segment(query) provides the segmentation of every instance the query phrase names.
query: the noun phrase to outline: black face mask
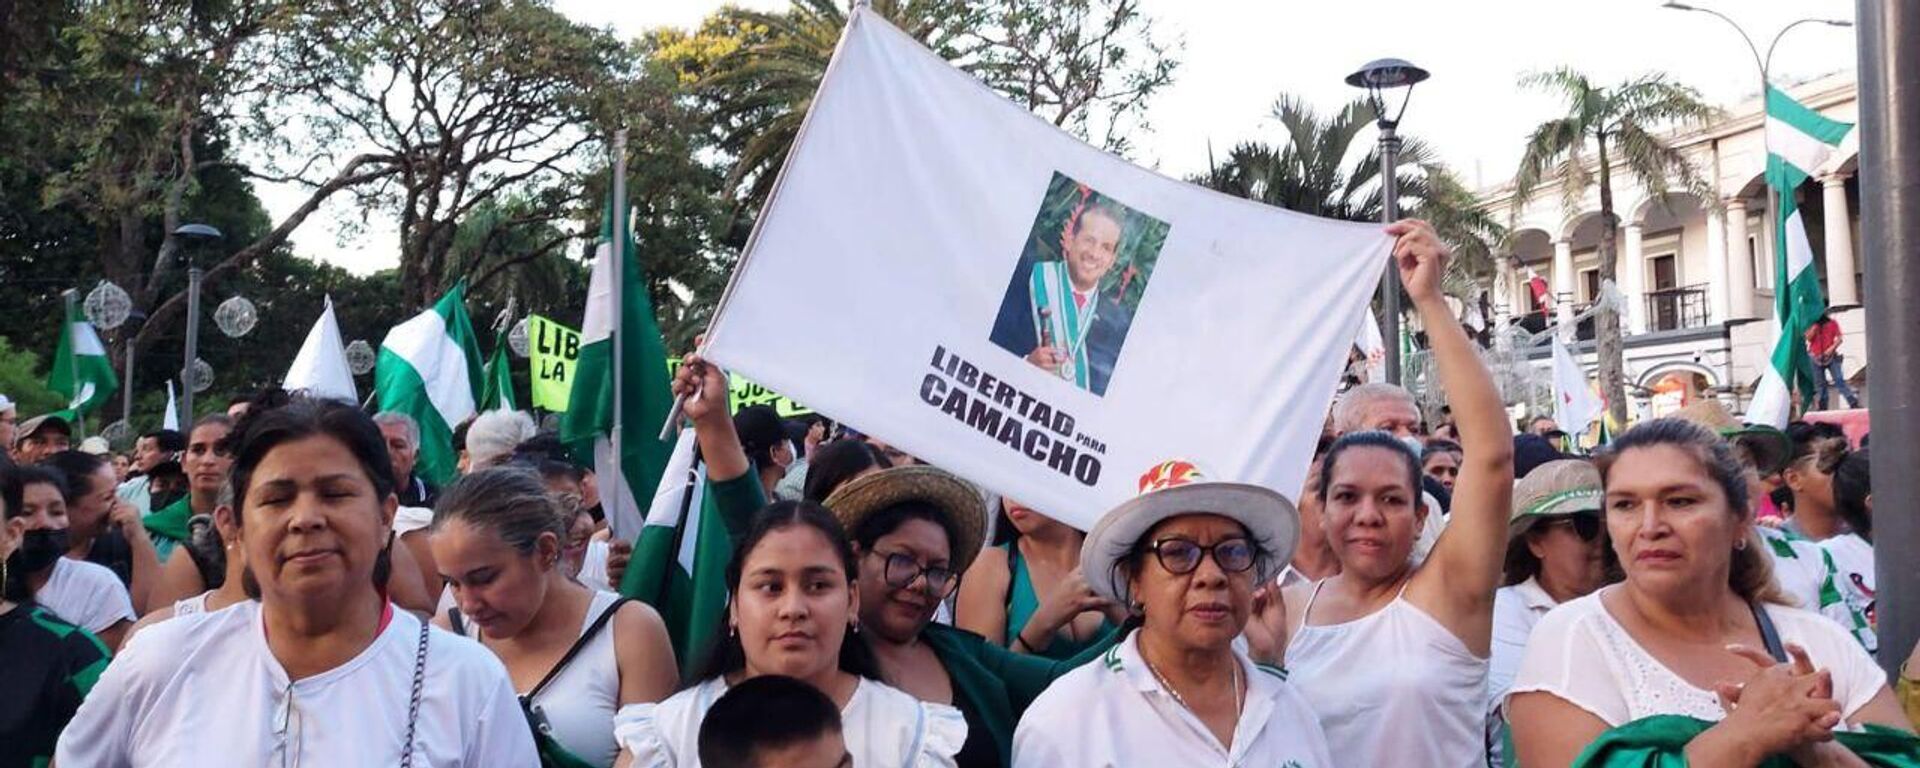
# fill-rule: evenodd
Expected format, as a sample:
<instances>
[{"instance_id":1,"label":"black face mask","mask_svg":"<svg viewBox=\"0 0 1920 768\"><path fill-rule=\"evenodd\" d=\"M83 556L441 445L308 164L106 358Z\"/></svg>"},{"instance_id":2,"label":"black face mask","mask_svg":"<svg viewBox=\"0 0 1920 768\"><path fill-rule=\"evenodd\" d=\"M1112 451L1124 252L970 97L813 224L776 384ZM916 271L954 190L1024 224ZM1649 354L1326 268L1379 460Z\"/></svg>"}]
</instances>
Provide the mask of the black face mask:
<instances>
[{"instance_id":1,"label":"black face mask","mask_svg":"<svg viewBox=\"0 0 1920 768\"><path fill-rule=\"evenodd\" d=\"M24 532L20 546L15 555L17 567L28 573L38 573L52 566L64 555L68 548L68 531L64 529L38 529Z\"/></svg>"}]
</instances>

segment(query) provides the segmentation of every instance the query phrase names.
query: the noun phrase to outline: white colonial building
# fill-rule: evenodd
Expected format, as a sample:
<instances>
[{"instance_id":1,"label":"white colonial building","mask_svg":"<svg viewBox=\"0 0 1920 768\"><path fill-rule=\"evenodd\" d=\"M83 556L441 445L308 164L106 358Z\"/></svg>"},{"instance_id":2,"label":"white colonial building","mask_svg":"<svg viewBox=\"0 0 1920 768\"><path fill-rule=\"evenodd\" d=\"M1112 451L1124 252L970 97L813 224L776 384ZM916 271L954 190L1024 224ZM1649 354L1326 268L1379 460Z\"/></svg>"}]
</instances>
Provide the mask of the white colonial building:
<instances>
[{"instance_id":1,"label":"white colonial building","mask_svg":"<svg viewBox=\"0 0 1920 768\"><path fill-rule=\"evenodd\" d=\"M1770 353L1774 299L1774 226L1767 220L1762 108L1758 98L1730 109L1709 126L1672 135L1670 141L1694 162L1714 191L1713 200L1674 194L1665 207L1654 201L1625 168L1614 168L1614 210L1621 220L1617 243L1619 288L1626 298L1624 360L1632 414L1660 416L1701 395L1719 397L1737 412L1743 411ZM1572 314L1592 302L1599 292L1597 248L1601 227L1597 188L1571 208L1563 205L1558 178L1545 180L1526 205L1514 213L1511 183L1481 192L1480 199L1500 220L1513 222L1513 236L1490 300L1496 317L1538 331L1553 320L1535 310L1528 283L1530 271L1548 280L1560 314ZM1830 162L1796 192L1825 294L1846 335L1842 350L1849 379L1859 381L1867 364L1857 251L1857 131L1851 133ZM1786 89L1793 97L1830 118L1857 122L1856 83L1850 71ZM1591 373L1595 358L1591 322L1582 325L1574 351ZM1523 353L1543 370L1550 363L1549 349L1541 346Z\"/></svg>"}]
</instances>

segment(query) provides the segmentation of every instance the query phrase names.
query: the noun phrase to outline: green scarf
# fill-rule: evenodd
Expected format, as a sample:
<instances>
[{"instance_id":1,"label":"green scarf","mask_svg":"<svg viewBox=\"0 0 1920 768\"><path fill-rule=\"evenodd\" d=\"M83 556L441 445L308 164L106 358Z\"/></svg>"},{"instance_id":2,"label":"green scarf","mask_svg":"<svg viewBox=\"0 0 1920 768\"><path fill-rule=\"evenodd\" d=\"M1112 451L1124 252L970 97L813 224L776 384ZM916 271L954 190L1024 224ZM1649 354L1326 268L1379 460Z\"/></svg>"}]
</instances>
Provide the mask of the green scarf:
<instances>
[{"instance_id":1,"label":"green scarf","mask_svg":"<svg viewBox=\"0 0 1920 768\"><path fill-rule=\"evenodd\" d=\"M178 542L186 542L190 536L188 522L193 514L190 504L191 495L187 494L165 508L152 512L142 519L143 526L151 533L166 537Z\"/></svg>"},{"instance_id":2,"label":"green scarf","mask_svg":"<svg viewBox=\"0 0 1920 768\"><path fill-rule=\"evenodd\" d=\"M1657 715L1633 721L1606 731L1573 761L1573 768L1688 768L1684 750L1690 741L1712 726L1711 722L1679 715ZM1869 724L1860 732L1834 732L1836 741L1849 749L1870 765L1888 768L1920 768L1920 737L1893 729ZM1762 762L1760 768L1792 768L1795 764L1786 756L1776 755Z\"/></svg>"}]
</instances>

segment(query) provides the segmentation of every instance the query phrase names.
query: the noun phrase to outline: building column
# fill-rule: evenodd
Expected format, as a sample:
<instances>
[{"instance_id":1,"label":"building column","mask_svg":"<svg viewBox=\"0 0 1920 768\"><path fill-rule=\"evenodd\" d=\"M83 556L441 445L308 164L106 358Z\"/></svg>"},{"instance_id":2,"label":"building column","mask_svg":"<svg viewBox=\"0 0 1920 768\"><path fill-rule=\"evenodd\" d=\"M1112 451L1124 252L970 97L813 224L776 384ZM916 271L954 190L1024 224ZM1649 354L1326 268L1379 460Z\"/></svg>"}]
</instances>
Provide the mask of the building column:
<instances>
[{"instance_id":1,"label":"building column","mask_svg":"<svg viewBox=\"0 0 1920 768\"><path fill-rule=\"evenodd\" d=\"M1621 250L1616 263L1616 273L1619 278L1619 288L1624 296L1627 305L1622 314L1621 320L1626 334L1637 334L1645 332L1647 325L1645 291L1645 268L1642 241L1642 227L1636 223L1630 223L1621 228Z\"/></svg>"},{"instance_id":2,"label":"building column","mask_svg":"<svg viewBox=\"0 0 1920 768\"><path fill-rule=\"evenodd\" d=\"M1727 241L1726 216L1719 208L1710 208L1707 212L1707 257L1709 261L1709 298L1711 315L1708 320L1711 325L1724 322L1729 317L1729 274L1728 261L1730 249Z\"/></svg>"},{"instance_id":3,"label":"building column","mask_svg":"<svg viewBox=\"0 0 1920 768\"><path fill-rule=\"evenodd\" d=\"M1574 314L1575 297L1573 259L1570 239L1559 239L1554 242L1554 257L1552 267L1551 282L1558 321L1564 324L1570 324Z\"/></svg>"},{"instance_id":4,"label":"building column","mask_svg":"<svg viewBox=\"0 0 1920 768\"><path fill-rule=\"evenodd\" d=\"M1836 307L1858 305L1859 299L1855 277L1856 266L1848 206L1845 190L1846 174L1834 173L1822 178L1824 228L1826 255L1827 296L1829 305Z\"/></svg>"},{"instance_id":5,"label":"building column","mask_svg":"<svg viewBox=\"0 0 1920 768\"><path fill-rule=\"evenodd\" d=\"M1729 305L1728 320L1752 319L1756 317L1754 306L1756 293L1753 261L1748 243L1748 220L1745 201L1738 198L1726 201L1727 256Z\"/></svg>"}]
</instances>

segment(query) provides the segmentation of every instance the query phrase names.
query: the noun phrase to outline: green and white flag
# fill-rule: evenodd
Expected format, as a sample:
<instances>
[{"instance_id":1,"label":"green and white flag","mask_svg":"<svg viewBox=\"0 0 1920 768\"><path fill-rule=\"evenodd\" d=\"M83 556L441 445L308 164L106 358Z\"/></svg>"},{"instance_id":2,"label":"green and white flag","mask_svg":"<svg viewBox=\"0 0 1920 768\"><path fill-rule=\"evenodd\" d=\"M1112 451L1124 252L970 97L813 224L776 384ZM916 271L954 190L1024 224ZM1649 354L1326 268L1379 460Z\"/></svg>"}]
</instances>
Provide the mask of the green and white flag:
<instances>
[{"instance_id":1,"label":"green and white flag","mask_svg":"<svg viewBox=\"0 0 1920 768\"><path fill-rule=\"evenodd\" d=\"M60 334L47 382L49 389L68 398L67 409L82 417L110 398L120 385L105 348L93 326L86 318L77 305L69 305L64 332Z\"/></svg>"},{"instance_id":2,"label":"green and white flag","mask_svg":"<svg viewBox=\"0 0 1920 768\"><path fill-rule=\"evenodd\" d=\"M510 366L508 329L502 328L496 334L495 344L484 368L485 387L479 407L482 411L503 409L516 410Z\"/></svg>"},{"instance_id":3,"label":"green and white flag","mask_svg":"<svg viewBox=\"0 0 1920 768\"><path fill-rule=\"evenodd\" d=\"M694 430L689 429L681 431L648 509L622 587L623 594L650 603L661 615L684 675L694 675L702 644L714 636L724 619L727 599L724 570L732 552L728 532L707 489L705 465L696 458Z\"/></svg>"},{"instance_id":4,"label":"green and white flag","mask_svg":"<svg viewBox=\"0 0 1920 768\"><path fill-rule=\"evenodd\" d=\"M1767 182L1777 197L1775 252L1775 347L1746 413L1746 422L1784 428L1791 417L1793 385L1799 386L1804 400L1810 398L1814 383L1809 379L1804 333L1826 308L1804 222L1795 200L1795 189L1825 162L1853 125L1828 119L1769 85L1766 95Z\"/></svg>"},{"instance_id":5,"label":"green and white flag","mask_svg":"<svg viewBox=\"0 0 1920 768\"><path fill-rule=\"evenodd\" d=\"M391 330L381 344L376 363L375 388L381 410L404 413L416 421L421 431L416 473L429 482L442 486L454 477L458 458L452 442L453 428L475 414L483 391L482 367L476 337L464 304L464 282L455 286L433 306Z\"/></svg>"},{"instance_id":6,"label":"green and white flag","mask_svg":"<svg viewBox=\"0 0 1920 768\"><path fill-rule=\"evenodd\" d=\"M637 265L631 238L616 257L610 215L606 219L592 269L569 408L560 419L560 440L574 447L577 458L592 457L612 535L630 540L637 536L644 518L634 491L657 488L672 446L658 437L672 402L663 343ZM609 438L614 425L616 336L621 346L621 411L620 460L615 468ZM617 311L614 302L615 264L621 265L621 304ZM642 565L637 557L627 579Z\"/></svg>"}]
</instances>

